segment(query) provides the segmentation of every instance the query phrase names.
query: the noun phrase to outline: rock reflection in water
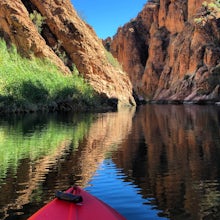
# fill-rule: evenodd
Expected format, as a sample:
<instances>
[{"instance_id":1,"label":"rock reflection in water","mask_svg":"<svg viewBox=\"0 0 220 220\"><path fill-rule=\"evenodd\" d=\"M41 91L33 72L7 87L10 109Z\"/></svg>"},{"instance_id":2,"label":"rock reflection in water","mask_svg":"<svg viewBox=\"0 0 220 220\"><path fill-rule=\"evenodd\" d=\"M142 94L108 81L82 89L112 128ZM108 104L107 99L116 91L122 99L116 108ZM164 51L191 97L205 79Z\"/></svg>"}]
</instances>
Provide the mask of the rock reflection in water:
<instances>
[{"instance_id":1,"label":"rock reflection in water","mask_svg":"<svg viewBox=\"0 0 220 220\"><path fill-rule=\"evenodd\" d=\"M66 189L74 183L83 187L87 184L99 165L110 151L117 150L117 146L122 142L129 132L132 126L132 117L135 113L135 109L126 109L118 113L97 114L92 120L87 115L81 118L77 116L67 120L68 116L60 119L52 117L46 117L42 120L37 120L35 116L31 117L29 128L24 133L24 126L28 127L28 120L22 118L22 122L19 120L9 128L7 125L0 130L4 133L4 140L1 144L2 148L1 150L5 159L7 154L7 143L10 143L10 147L11 151L9 161L1 162L2 173L6 175L1 178L0 190L3 195L0 200L0 219L27 219L27 216L35 211L54 197L54 192L59 189ZM19 151L13 157L13 151ZM10 172L12 165L14 170ZM14 160L15 164L11 164ZM10 132L5 131L10 130Z\"/></svg>"},{"instance_id":2,"label":"rock reflection in water","mask_svg":"<svg viewBox=\"0 0 220 220\"><path fill-rule=\"evenodd\" d=\"M120 145L127 137L131 130L132 126L132 122L133 116L135 112L135 108L127 108L129 109L124 109L117 113L100 114L95 122L91 126L88 134L85 140L82 144L81 157L81 174L82 178L80 185L85 186L96 171L99 165L106 157L111 152L118 149Z\"/></svg>"},{"instance_id":3,"label":"rock reflection in water","mask_svg":"<svg viewBox=\"0 0 220 220\"><path fill-rule=\"evenodd\" d=\"M29 116L19 119L0 120L0 219L25 219L42 206L53 198L56 190L66 189L72 184L90 187L90 191L95 191L95 185L89 185L88 182L94 184L98 181L94 175L98 169L100 188L110 187L117 189L120 185L124 187L129 186L137 195L136 204L132 204L116 190L116 194L111 193L112 198L120 197L119 209L123 203L122 215L131 216L132 207L139 207L138 212L143 219L149 219L150 214L166 216L171 219L220 219L220 129L219 124L220 120L219 107L215 106L204 106L146 105L137 110L131 109L113 113L76 115L66 115ZM111 171L115 175L115 179L121 182L102 179ZM100 196L104 201L107 195L104 190L100 190ZM101 176L100 164L104 164L105 173ZM157 212L149 212L152 208Z\"/></svg>"},{"instance_id":4,"label":"rock reflection in water","mask_svg":"<svg viewBox=\"0 0 220 220\"><path fill-rule=\"evenodd\" d=\"M188 106L154 105L150 105L140 109L135 116L130 137L123 144L123 150L115 155L115 162L118 167L123 167L126 173L135 183L141 187L143 196L148 197L154 197L156 203L160 209L164 210L162 214L173 219L218 219L220 216L220 186L219 182L220 178L220 130L219 126L220 116L220 108L212 106Z\"/></svg>"}]
</instances>

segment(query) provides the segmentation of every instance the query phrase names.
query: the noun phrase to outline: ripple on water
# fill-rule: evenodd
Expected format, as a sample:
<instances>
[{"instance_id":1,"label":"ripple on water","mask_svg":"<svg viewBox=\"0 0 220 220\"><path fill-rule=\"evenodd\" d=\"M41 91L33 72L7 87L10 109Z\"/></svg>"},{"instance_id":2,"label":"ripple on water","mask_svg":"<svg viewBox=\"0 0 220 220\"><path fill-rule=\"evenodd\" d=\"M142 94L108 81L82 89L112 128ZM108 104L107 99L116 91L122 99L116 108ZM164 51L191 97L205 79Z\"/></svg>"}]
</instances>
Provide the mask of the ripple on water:
<instances>
[{"instance_id":1,"label":"ripple on water","mask_svg":"<svg viewBox=\"0 0 220 220\"><path fill-rule=\"evenodd\" d=\"M122 170L117 168L115 164L109 159L103 161L96 173L86 188L87 191L99 198L111 206L119 212L129 220L164 219L158 216L159 210L156 210L154 206L150 205L150 200L142 198L140 193L140 189L131 182L125 182L126 175L122 173Z\"/></svg>"}]
</instances>

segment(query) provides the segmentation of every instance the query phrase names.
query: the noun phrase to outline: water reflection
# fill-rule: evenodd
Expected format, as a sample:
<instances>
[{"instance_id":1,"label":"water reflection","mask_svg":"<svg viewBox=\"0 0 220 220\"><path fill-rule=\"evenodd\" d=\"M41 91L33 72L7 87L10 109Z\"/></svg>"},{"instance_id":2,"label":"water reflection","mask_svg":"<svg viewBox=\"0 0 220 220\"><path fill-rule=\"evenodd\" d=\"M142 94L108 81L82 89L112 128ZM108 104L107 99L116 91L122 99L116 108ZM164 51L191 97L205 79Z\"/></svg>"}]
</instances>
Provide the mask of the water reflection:
<instances>
[{"instance_id":1,"label":"water reflection","mask_svg":"<svg viewBox=\"0 0 220 220\"><path fill-rule=\"evenodd\" d=\"M67 117L63 118L62 115L35 115L31 115L1 119L0 136L1 136L0 147L0 190L1 194L0 201L0 218L2 219L13 218L18 219L20 215L22 219L26 219L28 214L24 209L32 203L34 207L40 201L45 201L42 186L43 183L47 181L47 176L68 153L70 151L77 149L78 145L77 145L84 137L92 121L91 115L83 116L81 119L79 114L77 118L73 116L69 119L69 123L64 123ZM55 185L52 189L56 188Z\"/></svg>"},{"instance_id":2,"label":"water reflection","mask_svg":"<svg viewBox=\"0 0 220 220\"><path fill-rule=\"evenodd\" d=\"M151 198L143 198L140 192L140 188L139 188L130 181L124 181L127 177L123 172L123 170L118 168L111 159L106 159L100 164L99 168L92 179L89 183L89 186L85 189L94 195L101 199L114 208L118 210L125 216L127 220L136 220L134 219L143 220L150 220L154 219L161 220L166 218L160 218L158 215L158 211L156 206L151 205ZM104 194L103 191L103 185L104 187Z\"/></svg>"},{"instance_id":3,"label":"water reflection","mask_svg":"<svg viewBox=\"0 0 220 220\"><path fill-rule=\"evenodd\" d=\"M130 220L154 219L162 217L173 219L220 219L220 130L219 126L220 118L220 108L215 106L202 106L148 105L137 109L128 109L117 113L93 114L76 114L30 115L0 119L0 219L25 219L42 206L53 198L56 190L66 189L72 184L80 185L110 204Z\"/></svg>"},{"instance_id":4,"label":"water reflection","mask_svg":"<svg viewBox=\"0 0 220 220\"><path fill-rule=\"evenodd\" d=\"M6 192L0 200L0 215L1 219L24 219L43 205L42 202L46 203L54 196L54 192L59 189L67 189L70 185L75 184L84 187L95 173L98 166L106 157L111 155L111 151L116 149L129 132L132 125L132 116L134 113L134 109L128 109L119 113L113 113L90 115L76 115L61 117L58 115L49 115L39 118L38 114L13 120L10 118L6 120L2 120L1 127L3 136L0 147L2 158L0 165L2 175L0 178L1 181L0 188L1 193ZM28 121L30 127L26 126Z\"/></svg>"},{"instance_id":5,"label":"water reflection","mask_svg":"<svg viewBox=\"0 0 220 220\"><path fill-rule=\"evenodd\" d=\"M123 167L125 173L139 185L142 190L142 194L146 197L154 197L156 203L160 209L164 210L163 215L170 217L172 219L218 219L220 216L220 187L219 183L220 165L220 149L219 108L212 106L182 106L154 105L141 108L136 115L134 120L132 134L123 145L123 150L116 157L115 163L120 167Z\"/></svg>"},{"instance_id":6,"label":"water reflection","mask_svg":"<svg viewBox=\"0 0 220 220\"><path fill-rule=\"evenodd\" d=\"M82 145L83 149L82 152L81 161L82 179L81 185L86 185L90 179L96 171L100 163L107 157L111 157L111 153L119 148L120 144L126 139L131 130L132 126L132 121L135 111L134 107L130 109L125 109L117 113L99 114L97 119L91 126L88 134L85 141Z\"/></svg>"}]
</instances>

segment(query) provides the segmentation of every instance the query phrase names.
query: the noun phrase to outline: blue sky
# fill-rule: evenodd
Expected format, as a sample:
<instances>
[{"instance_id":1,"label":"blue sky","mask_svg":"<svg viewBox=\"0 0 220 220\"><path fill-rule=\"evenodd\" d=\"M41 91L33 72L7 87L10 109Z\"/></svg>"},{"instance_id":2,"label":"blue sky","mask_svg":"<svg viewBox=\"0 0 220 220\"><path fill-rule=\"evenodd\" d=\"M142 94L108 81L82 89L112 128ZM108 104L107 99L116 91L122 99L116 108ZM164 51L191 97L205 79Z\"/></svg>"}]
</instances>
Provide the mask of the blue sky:
<instances>
[{"instance_id":1,"label":"blue sky","mask_svg":"<svg viewBox=\"0 0 220 220\"><path fill-rule=\"evenodd\" d=\"M104 39L109 36L112 37L116 32L119 27L130 21L130 19L135 18L139 12L143 9L143 7L147 0L91 0L70 0L79 14L85 21L93 27L97 34L99 38Z\"/></svg>"}]
</instances>

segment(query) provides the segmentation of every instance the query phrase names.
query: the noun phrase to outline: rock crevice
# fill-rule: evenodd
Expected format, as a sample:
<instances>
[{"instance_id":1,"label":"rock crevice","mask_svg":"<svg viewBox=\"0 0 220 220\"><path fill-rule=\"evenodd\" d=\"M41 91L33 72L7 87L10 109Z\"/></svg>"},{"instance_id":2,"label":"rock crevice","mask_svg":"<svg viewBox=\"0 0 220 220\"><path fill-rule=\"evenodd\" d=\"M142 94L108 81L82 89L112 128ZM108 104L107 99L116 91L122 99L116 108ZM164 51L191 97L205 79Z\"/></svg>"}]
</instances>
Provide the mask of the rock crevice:
<instances>
[{"instance_id":1,"label":"rock crevice","mask_svg":"<svg viewBox=\"0 0 220 220\"><path fill-rule=\"evenodd\" d=\"M213 12L214 16L207 16L210 14L209 10L215 10L204 6L203 0L162 0L158 1L149 1L135 19L121 27L111 41L108 40L110 50L118 60L122 63L123 67L128 73L134 87L136 95L148 101L179 101L181 102L220 101L219 87L220 75L219 69L220 61L220 13L217 9ZM141 46L144 50L138 50ZM208 3L215 1L209 0ZM135 64L132 63L135 59ZM144 64L143 60L147 61Z\"/></svg>"}]
</instances>

